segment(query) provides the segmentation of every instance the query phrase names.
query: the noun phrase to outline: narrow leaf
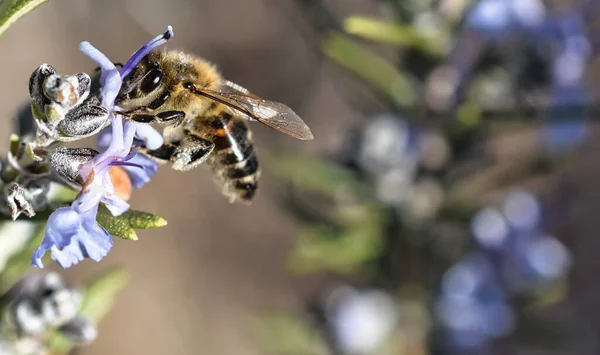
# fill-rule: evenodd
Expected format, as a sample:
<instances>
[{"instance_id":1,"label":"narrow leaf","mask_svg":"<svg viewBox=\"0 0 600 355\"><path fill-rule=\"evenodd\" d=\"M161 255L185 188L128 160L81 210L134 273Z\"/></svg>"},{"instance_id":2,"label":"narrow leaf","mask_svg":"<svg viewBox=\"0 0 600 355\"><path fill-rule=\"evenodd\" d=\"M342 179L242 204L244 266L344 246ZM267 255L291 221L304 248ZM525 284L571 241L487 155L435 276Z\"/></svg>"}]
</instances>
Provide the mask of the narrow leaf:
<instances>
[{"instance_id":1,"label":"narrow leaf","mask_svg":"<svg viewBox=\"0 0 600 355\"><path fill-rule=\"evenodd\" d=\"M323 335L313 324L306 322L302 319L294 316L278 312L271 312L260 317L253 328L258 340L267 350L267 354L291 354L314 355L326 355L330 354L327 344Z\"/></svg>"},{"instance_id":2,"label":"narrow leaf","mask_svg":"<svg viewBox=\"0 0 600 355\"><path fill-rule=\"evenodd\" d=\"M349 274L364 267L364 263L375 259L381 252L383 246L381 217L377 211L372 209L366 209L364 215L356 214L351 220L349 215L338 217L344 226L342 230L323 225L317 225L307 228L298 238L294 249L288 261L288 265L293 271L303 274L312 273L320 271L332 271Z\"/></svg>"},{"instance_id":3,"label":"narrow leaf","mask_svg":"<svg viewBox=\"0 0 600 355\"><path fill-rule=\"evenodd\" d=\"M112 235L123 239L130 240L138 240L137 234L132 226L128 222L126 218L122 216L114 217L110 212L104 205L101 205L98 211L97 218L98 223Z\"/></svg>"},{"instance_id":4,"label":"narrow leaf","mask_svg":"<svg viewBox=\"0 0 600 355\"><path fill-rule=\"evenodd\" d=\"M332 32L325 35L322 44L323 51L329 58L350 70L355 74L377 89L392 102L401 108L414 105L416 99L416 90L406 76L400 72L389 62L374 52L358 44L346 36L338 32Z\"/></svg>"},{"instance_id":5,"label":"narrow leaf","mask_svg":"<svg viewBox=\"0 0 600 355\"><path fill-rule=\"evenodd\" d=\"M85 290L84 298L79 313L82 316L95 323L100 322L113 306L118 293L126 286L130 278L130 274L126 271L122 269L114 269L104 274L89 282Z\"/></svg>"},{"instance_id":6,"label":"narrow leaf","mask_svg":"<svg viewBox=\"0 0 600 355\"><path fill-rule=\"evenodd\" d=\"M167 221L162 217L149 213L131 209L121 215L116 217L112 215L103 204L99 209L97 219L98 223L108 231L111 235L130 240L137 240L138 238L135 229L146 229L159 228L167 225Z\"/></svg>"},{"instance_id":7,"label":"narrow leaf","mask_svg":"<svg viewBox=\"0 0 600 355\"><path fill-rule=\"evenodd\" d=\"M443 55L446 51L446 45L441 37L426 36L420 33L411 27L395 23L391 23L372 18L360 16L352 16L344 21L344 28L347 33L369 40L381 43L399 46L410 47L418 49L428 54L435 55Z\"/></svg>"},{"instance_id":8,"label":"narrow leaf","mask_svg":"<svg viewBox=\"0 0 600 355\"><path fill-rule=\"evenodd\" d=\"M133 228L138 229L150 229L163 227L167 225L167 221L162 217L150 213L133 210L128 210L123 216L129 223Z\"/></svg>"},{"instance_id":9,"label":"narrow leaf","mask_svg":"<svg viewBox=\"0 0 600 355\"><path fill-rule=\"evenodd\" d=\"M0 36L13 24L22 17L37 7L45 2L47 0L0 0Z\"/></svg>"},{"instance_id":10,"label":"narrow leaf","mask_svg":"<svg viewBox=\"0 0 600 355\"><path fill-rule=\"evenodd\" d=\"M346 191L358 191L360 182L353 172L341 166L310 155L285 152L273 153L268 157L269 163L267 165L278 178L291 182L301 188L308 191L320 194L324 196L333 196L338 195L341 190Z\"/></svg>"}]
</instances>

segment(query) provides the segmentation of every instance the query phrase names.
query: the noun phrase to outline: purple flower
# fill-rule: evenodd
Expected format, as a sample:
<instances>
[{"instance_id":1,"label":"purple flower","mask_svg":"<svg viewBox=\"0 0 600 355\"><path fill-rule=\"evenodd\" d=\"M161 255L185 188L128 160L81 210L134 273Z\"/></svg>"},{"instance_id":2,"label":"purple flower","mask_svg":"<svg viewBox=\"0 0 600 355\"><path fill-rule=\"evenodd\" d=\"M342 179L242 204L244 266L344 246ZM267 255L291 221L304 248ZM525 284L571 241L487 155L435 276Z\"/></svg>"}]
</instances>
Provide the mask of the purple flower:
<instances>
[{"instance_id":1,"label":"purple flower","mask_svg":"<svg viewBox=\"0 0 600 355\"><path fill-rule=\"evenodd\" d=\"M145 184L150 182L152 176L157 173L158 169L157 163L143 153L137 152L128 162L136 166L123 166L130 179L133 187L137 189L141 188ZM136 136L134 141L134 145L144 145L151 149L159 148L163 141L162 135L149 125L130 122L136 125ZM112 139L112 134L111 130L107 128L102 131L98 134L97 146L101 150L107 149Z\"/></svg>"},{"instance_id":2,"label":"purple flower","mask_svg":"<svg viewBox=\"0 0 600 355\"><path fill-rule=\"evenodd\" d=\"M140 170L132 181L133 184L140 186L149 180L149 176L155 172L156 166L149 163L146 157L130 153L136 137L141 140L151 149L160 147L163 137L149 126L129 121L114 115L114 101L120 89L123 77L151 50L164 43L173 36L171 26L165 34L155 38L133 55L120 72L108 58L88 42L81 42L80 50L98 64L102 71L100 80L102 103L109 111L111 120L111 134L105 139L106 149L87 162L80 166L79 173L83 182L82 190L71 206L56 210L49 218L41 245L32 256L33 266L44 267L41 260L46 251L50 251L53 259L66 269L87 257L97 262L107 255L113 244L111 235L98 224L96 220L99 205L101 201L115 217L128 210L129 204L116 195L108 170L113 166L134 167Z\"/></svg>"},{"instance_id":3,"label":"purple flower","mask_svg":"<svg viewBox=\"0 0 600 355\"><path fill-rule=\"evenodd\" d=\"M465 21L467 27L476 30L480 35L492 40L497 40L503 38L512 33L519 30L533 33L538 32L545 26L546 10L543 3L539 0L480 0L473 5L468 14Z\"/></svg>"},{"instance_id":4,"label":"purple flower","mask_svg":"<svg viewBox=\"0 0 600 355\"><path fill-rule=\"evenodd\" d=\"M544 143L553 151L573 148L586 139L589 133L589 127L585 124L588 118L586 106L590 100L590 96L585 87L585 80L586 67L592 53L592 45L586 36L582 13L575 12L564 15L555 20L560 39L559 43L562 49L553 60L551 71L552 77L551 101L553 106L546 115L548 120L543 130Z\"/></svg>"},{"instance_id":5,"label":"purple flower","mask_svg":"<svg viewBox=\"0 0 600 355\"><path fill-rule=\"evenodd\" d=\"M49 218L43 240L40 246L34 253L32 259L33 265L42 268L44 267L41 260L46 251L50 250L52 258L64 268L68 268L87 257L95 261L101 260L112 248L113 242L110 234L96 223L96 216L98 205L93 209L80 214L71 207L57 209Z\"/></svg>"},{"instance_id":6,"label":"purple flower","mask_svg":"<svg viewBox=\"0 0 600 355\"><path fill-rule=\"evenodd\" d=\"M108 170L113 166L135 166L129 161L134 156L127 153L119 147L130 147L133 142L135 131L135 125L131 122L125 122L124 128L121 120L114 120L112 128L113 138L110 145L106 151L99 154L81 167L80 174L84 182L81 192L69 207L59 209L52 213L47 223L45 233L41 244L32 257L33 266L43 267L41 260L46 251L50 250L52 258L63 267L67 268L82 261L85 256L96 261L101 260L106 255L113 245L111 236L97 223L96 218L99 205L102 201L113 215L117 216L128 210L129 206L125 201L116 195ZM104 154L113 151L114 155Z\"/></svg>"}]
</instances>

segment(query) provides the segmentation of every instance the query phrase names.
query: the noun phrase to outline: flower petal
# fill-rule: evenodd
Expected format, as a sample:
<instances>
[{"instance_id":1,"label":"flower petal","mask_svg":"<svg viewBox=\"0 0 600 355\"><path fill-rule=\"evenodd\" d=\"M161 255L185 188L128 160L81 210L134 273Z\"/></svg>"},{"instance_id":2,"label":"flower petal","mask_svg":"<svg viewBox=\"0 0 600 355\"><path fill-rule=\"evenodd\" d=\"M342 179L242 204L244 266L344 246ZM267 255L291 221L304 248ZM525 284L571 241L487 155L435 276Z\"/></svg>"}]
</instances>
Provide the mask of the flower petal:
<instances>
[{"instance_id":1,"label":"flower petal","mask_svg":"<svg viewBox=\"0 0 600 355\"><path fill-rule=\"evenodd\" d=\"M74 238L70 244L64 248L60 249L56 246L52 246L51 251L51 258L64 268L69 268L83 260L84 257L81 248L81 246L77 238Z\"/></svg>"},{"instance_id":2,"label":"flower petal","mask_svg":"<svg viewBox=\"0 0 600 355\"><path fill-rule=\"evenodd\" d=\"M99 65L102 71L100 80L102 96L102 102L105 107L112 109L116 97L120 89L122 82L119 72L115 65L100 51L88 42L85 41L80 43L79 48L81 52Z\"/></svg>"},{"instance_id":3,"label":"flower petal","mask_svg":"<svg viewBox=\"0 0 600 355\"><path fill-rule=\"evenodd\" d=\"M142 168L128 167L124 167L130 178L132 186L137 189L141 188L146 183L150 182L152 176L156 174L158 170L158 164L153 160L144 154L139 152L129 161L141 167Z\"/></svg>"},{"instance_id":4,"label":"flower petal","mask_svg":"<svg viewBox=\"0 0 600 355\"><path fill-rule=\"evenodd\" d=\"M130 59L125 63L120 72L121 77L123 78L128 75L143 58L151 51L161 45L165 43L173 37L173 31L171 26L169 26L166 32L153 38L150 42L141 47L138 51L134 53Z\"/></svg>"},{"instance_id":5,"label":"flower petal","mask_svg":"<svg viewBox=\"0 0 600 355\"><path fill-rule=\"evenodd\" d=\"M94 181L88 187L84 187L84 191L80 194L76 200L74 200L71 206L76 212L81 213L88 211L95 208L98 205L102 198L102 195L105 193L103 185L99 181ZM94 179L100 180L100 177L95 177Z\"/></svg>"},{"instance_id":6,"label":"flower petal","mask_svg":"<svg viewBox=\"0 0 600 355\"><path fill-rule=\"evenodd\" d=\"M93 219L85 219L84 226L89 235L88 242L85 244L84 255L97 262L107 255L113 245L113 243L111 235L99 225L95 219L95 214Z\"/></svg>"},{"instance_id":7,"label":"flower petal","mask_svg":"<svg viewBox=\"0 0 600 355\"><path fill-rule=\"evenodd\" d=\"M41 268L43 268L43 264L41 260L45 253L45 252L54 248L61 249L65 248L71 243L73 238L80 232L82 224L81 216L74 210L70 208L59 208L51 214L48 220L44 236L40 245L32 255L32 264Z\"/></svg>"},{"instance_id":8,"label":"flower petal","mask_svg":"<svg viewBox=\"0 0 600 355\"><path fill-rule=\"evenodd\" d=\"M109 147L112 140L112 132L110 127L107 127L100 131L97 136L97 146L100 151L105 151Z\"/></svg>"},{"instance_id":9,"label":"flower petal","mask_svg":"<svg viewBox=\"0 0 600 355\"><path fill-rule=\"evenodd\" d=\"M53 261L54 260L64 268L68 268L80 262L87 257L95 261L99 261L109 252L113 245L112 238L109 233L99 226L96 220L97 211L97 207L80 213L71 208L61 208L55 211L49 219L44 237L40 246L34 253L32 257L32 264L41 268L44 267L41 260L46 251L50 250Z\"/></svg>"},{"instance_id":10,"label":"flower petal","mask_svg":"<svg viewBox=\"0 0 600 355\"><path fill-rule=\"evenodd\" d=\"M136 123L136 138L142 141L143 143L148 149L153 150L158 149L163 143L163 137L161 133L160 133L150 125L142 123Z\"/></svg>"},{"instance_id":11,"label":"flower petal","mask_svg":"<svg viewBox=\"0 0 600 355\"><path fill-rule=\"evenodd\" d=\"M118 216L122 214L127 211L130 207L128 203L119 197L115 194L104 194L101 200L106 206L113 216Z\"/></svg>"}]
</instances>

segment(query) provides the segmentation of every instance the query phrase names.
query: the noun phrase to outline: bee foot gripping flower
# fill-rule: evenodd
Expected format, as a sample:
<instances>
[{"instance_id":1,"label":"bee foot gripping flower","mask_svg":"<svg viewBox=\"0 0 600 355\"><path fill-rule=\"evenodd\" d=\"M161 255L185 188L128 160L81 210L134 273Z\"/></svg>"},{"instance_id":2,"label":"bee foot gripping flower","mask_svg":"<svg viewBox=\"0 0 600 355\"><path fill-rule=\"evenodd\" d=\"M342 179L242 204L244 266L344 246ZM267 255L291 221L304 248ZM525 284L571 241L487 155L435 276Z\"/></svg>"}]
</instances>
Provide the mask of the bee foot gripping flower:
<instances>
[{"instance_id":1,"label":"bee foot gripping flower","mask_svg":"<svg viewBox=\"0 0 600 355\"><path fill-rule=\"evenodd\" d=\"M156 170L156 166L151 164L142 156L135 158L136 152L131 152L135 137L141 138L148 147L159 147L162 143L162 137L149 126L133 122L114 114L114 101L121 87L122 79L127 68L132 68L151 50L162 44L172 37L172 30L170 26L166 33L155 38L133 55L124 67L121 73L108 58L88 42L81 42L80 50L99 65L102 71L100 81L102 106L108 110L111 121L110 136L105 140L110 142L102 153L86 148L57 148L49 154L50 169L58 176L71 185L81 185L81 191L70 207L60 208L53 212L48 221L42 243L32 256L33 266L44 267L41 260L47 250L51 252L51 257L63 267L67 268L87 258L98 261L105 257L112 247L112 236L98 224L96 219L99 206L102 202L115 217L129 210L129 205L116 194L109 172L111 167L120 166L127 168L136 168L143 171L144 166L150 171L138 173L136 179L132 179L133 185L142 186Z\"/></svg>"}]
</instances>

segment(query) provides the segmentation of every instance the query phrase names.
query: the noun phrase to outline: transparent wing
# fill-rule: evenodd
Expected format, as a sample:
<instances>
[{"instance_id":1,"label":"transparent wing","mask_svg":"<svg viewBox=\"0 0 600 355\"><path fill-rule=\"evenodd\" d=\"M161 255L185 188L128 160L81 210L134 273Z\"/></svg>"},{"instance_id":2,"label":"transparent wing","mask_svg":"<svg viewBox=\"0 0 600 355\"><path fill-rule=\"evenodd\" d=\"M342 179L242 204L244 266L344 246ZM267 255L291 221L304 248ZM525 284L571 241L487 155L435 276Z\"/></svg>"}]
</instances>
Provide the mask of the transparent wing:
<instances>
[{"instance_id":1,"label":"transparent wing","mask_svg":"<svg viewBox=\"0 0 600 355\"><path fill-rule=\"evenodd\" d=\"M249 90L242 86L236 83L226 80L223 81L223 86L219 92L224 93L239 94L255 98L255 99L259 99L261 98L249 91Z\"/></svg>"},{"instance_id":2,"label":"transparent wing","mask_svg":"<svg viewBox=\"0 0 600 355\"><path fill-rule=\"evenodd\" d=\"M311 140L314 138L310 129L298 115L290 108L283 104L271 101L261 99L255 95L251 94L248 90L232 82L226 81L224 87L219 91L213 91L195 87L191 90L196 94L206 97L230 107L251 118L276 130L301 140Z\"/></svg>"}]
</instances>

